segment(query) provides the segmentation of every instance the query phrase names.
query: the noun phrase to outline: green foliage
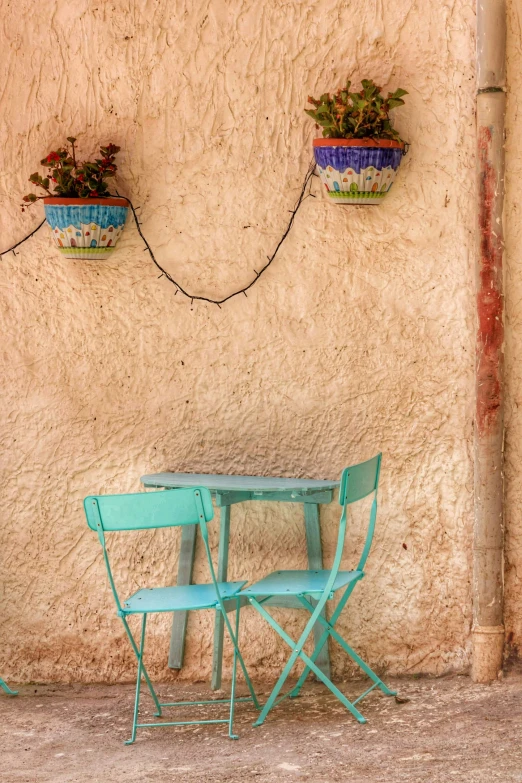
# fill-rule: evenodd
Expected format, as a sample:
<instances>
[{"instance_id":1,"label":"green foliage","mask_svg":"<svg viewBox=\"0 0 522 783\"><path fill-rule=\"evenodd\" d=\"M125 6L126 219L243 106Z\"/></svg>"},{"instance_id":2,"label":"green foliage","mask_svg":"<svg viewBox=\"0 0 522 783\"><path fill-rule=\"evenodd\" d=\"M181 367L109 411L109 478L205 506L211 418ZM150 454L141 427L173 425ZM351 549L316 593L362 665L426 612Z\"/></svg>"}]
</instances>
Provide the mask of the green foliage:
<instances>
[{"instance_id":1,"label":"green foliage","mask_svg":"<svg viewBox=\"0 0 522 783\"><path fill-rule=\"evenodd\" d=\"M408 94L404 89L397 89L394 93L389 92L387 98L380 94L381 88L371 80L362 80L362 89L358 92L350 92L351 83L348 79L345 87L341 88L332 96L327 92L318 99L308 97L308 102L313 105L314 109L305 109L306 113L314 119L318 127L322 127L324 138L367 139L386 139L402 141L398 133L392 126L389 114L391 110L404 104L402 97Z\"/></svg>"},{"instance_id":2,"label":"green foliage","mask_svg":"<svg viewBox=\"0 0 522 783\"><path fill-rule=\"evenodd\" d=\"M31 193L23 197L24 204L30 204L49 196L59 196L71 198L91 198L110 195L106 180L115 176L118 166L114 163L116 154L120 151L120 147L111 143L99 149L101 157L93 162L77 163L75 147L76 137L68 137L67 141L72 145L70 150L64 147L51 152L39 162L48 169L47 176L43 177L37 172L31 174L28 181L46 191L42 196ZM53 192L49 189L53 186Z\"/></svg>"}]
</instances>

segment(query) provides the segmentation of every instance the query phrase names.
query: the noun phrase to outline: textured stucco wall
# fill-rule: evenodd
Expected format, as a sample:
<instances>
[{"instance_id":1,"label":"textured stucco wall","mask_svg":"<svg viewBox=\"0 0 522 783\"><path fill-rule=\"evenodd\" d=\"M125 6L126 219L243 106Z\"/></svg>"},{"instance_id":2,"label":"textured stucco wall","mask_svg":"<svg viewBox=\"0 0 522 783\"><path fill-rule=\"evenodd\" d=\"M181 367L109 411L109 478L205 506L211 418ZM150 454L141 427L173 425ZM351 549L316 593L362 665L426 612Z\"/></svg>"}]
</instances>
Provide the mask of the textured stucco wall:
<instances>
[{"instance_id":1,"label":"textured stucco wall","mask_svg":"<svg viewBox=\"0 0 522 783\"><path fill-rule=\"evenodd\" d=\"M14 680L113 680L131 677L135 667L110 598L97 539L86 527L80 502L87 493L139 490L139 475L160 470L337 477L345 465L384 451L380 515L366 578L340 626L371 663L397 672L462 670L469 664L472 502L474 139L474 14L472 0L383 0L206 1L196 4L158 0L99 2L92 0L1 0L0 115L0 239L4 248L40 220L40 207L21 215L17 204L40 157L70 134L78 135L82 153L91 154L98 140L122 145L119 190L141 205L144 229L165 266L193 291L220 295L247 281L280 235L311 156L312 124L302 112L307 96L336 86L349 75L374 77L385 87L403 86L411 94L396 123L412 146L390 196L380 207L338 207L320 198L307 200L280 257L250 294L219 308L186 302L152 267L130 222L111 262L73 262L60 259L43 232L0 264L1 395L0 672ZM280 565L305 565L304 530L298 507L253 503L233 508L230 577L256 578ZM124 540L114 563L119 580L129 590L140 584L136 570L157 585L171 582L178 559L172 536L162 533ZM245 610L246 659L258 676L273 676L288 653L257 618ZM210 671L212 616L202 613L190 620L185 677L202 679ZM150 670L166 678L167 619L151 621ZM324 551L331 556L338 506L323 511ZM304 615L285 613L287 627L295 633ZM334 650L336 673L352 671ZM347 549L355 552L362 539L358 534ZM200 551L196 575L205 577Z\"/></svg>"}]
</instances>

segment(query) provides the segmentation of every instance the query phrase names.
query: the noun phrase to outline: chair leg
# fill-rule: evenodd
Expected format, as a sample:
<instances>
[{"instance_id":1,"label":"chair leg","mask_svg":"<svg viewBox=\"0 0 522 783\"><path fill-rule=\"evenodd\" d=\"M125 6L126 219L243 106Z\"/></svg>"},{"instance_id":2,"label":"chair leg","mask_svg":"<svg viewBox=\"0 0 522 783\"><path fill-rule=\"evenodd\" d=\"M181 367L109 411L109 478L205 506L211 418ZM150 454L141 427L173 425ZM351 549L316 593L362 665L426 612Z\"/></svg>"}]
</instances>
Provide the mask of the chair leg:
<instances>
[{"instance_id":1,"label":"chair leg","mask_svg":"<svg viewBox=\"0 0 522 783\"><path fill-rule=\"evenodd\" d=\"M145 638L146 624L147 614L143 614L142 623L140 647L138 654L138 666L136 688L134 710L132 732L131 738L123 744L128 745L134 743L136 736L136 730L138 719L139 705L141 686L141 681L143 670L143 658Z\"/></svg>"},{"instance_id":2,"label":"chair leg","mask_svg":"<svg viewBox=\"0 0 522 783\"><path fill-rule=\"evenodd\" d=\"M365 718L355 706L355 704L349 701L346 697L318 667L307 655L301 652L300 656L308 665L308 666L316 675L328 688L348 710L356 719L359 723L363 724L367 722Z\"/></svg>"},{"instance_id":3,"label":"chair leg","mask_svg":"<svg viewBox=\"0 0 522 783\"><path fill-rule=\"evenodd\" d=\"M296 685L292 690L289 695L290 698L296 698L299 694L304 683L310 671L310 667L306 666L300 676ZM314 649L311 660L315 663L320 653L330 634L329 630L323 632Z\"/></svg>"},{"instance_id":4,"label":"chair leg","mask_svg":"<svg viewBox=\"0 0 522 783\"><path fill-rule=\"evenodd\" d=\"M304 513L307 551L308 555L308 568L311 570L319 570L323 569L322 545L321 538L320 513L320 505L309 503L303 503ZM331 677L331 667L328 646L327 643L325 648L323 645L318 653L317 664L330 679ZM316 646L318 646L318 640L321 638L322 632L321 624L317 622L314 627L313 633ZM322 609L322 614L326 619L326 604Z\"/></svg>"},{"instance_id":5,"label":"chair leg","mask_svg":"<svg viewBox=\"0 0 522 783\"><path fill-rule=\"evenodd\" d=\"M235 653L242 669L254 706L259 710L261 708L247 670L237 642L237 633L235 638L226 612L223 608L222 612L225 625L235 648ZM239 609L236 618L236 622L239 622Z\"/></svg>"},{"instance_id":6,"label":"chair leg","mask_svg":"<svg viewBox=\"0 0 522 783\"><path fill-rule=\"evenodd\" d=\"M334 626L355 587L357 582L353 581L346 589L333 613L332 617L328 623L328 627L317 642L311 659L315 662L319 654L321 649L327 640L330 633L329 628ZM309 667L306 666L296 685L290 694L290 698L297 697L310 671ZM305 608L312 612L315 607L303 597L305 596L299 596L298 598ZM317 626L321 624L319 620Z\"/></svg>"},{"instance_id":7,"label":"chair leg","mask_svg":"<svg viewBox=\"0 0 522 783\"><path fill-rule=\"evenodd\" d=\"M233 731L233 723L235 707L236 676L237 672L237 655L239 639L240 604L239 598L236 601L236 614L235 635L233 659L230 708L229 729L229 737L232 739L240 739Z\"/></svg>"},{"instance_id":8,"label":"chair leg","mask_svg":"<svg viewBox=\"0 0 522 783\"><path fill-rule=\"evenodd\" d=\"M315 662L328 638L330 633L329 628L334 626L355 587L358 582L355 581L348 585L330 619L327 630L325 630L317 642L311 659ZM290 694L290 698L297 697L310 671L309 667L306 666L296 685ZM304 596L300 596L299 599L305 608L312 612L314 609L314 605L307 601ZM315 627L318 627L321 623L319 620ZM326 619L325 615L322 616Z\"/></svg>"},{"instance_id":9,"label":"chair leg","mask_svg":"<svg viewBox=\"0 0 522 783\"><path fill-rule=\"evenodd\" d=\"M0 678L0 686L4 691L5 693L9 695L14 696L18 694L18 692L13 690L6 684L4 680Z\"/></svg>"},{"instance_id":10,"label":"chair leg","mask_svg":"<svg viewBox=\"0 0 522 783\"><path fill-rule=\"evenodd\" d=\"M385 695L393 696L397 694L397 691L392 690L386 686L378 676L342 638L333 628L331 632L333 637L345 651L359 666Z\"/></svg>"},{"instance_id":11,"label":"chair leg","mask_svg":"<svg viewBox=\"0 0 522 783\"><path fill-rule=\"evenodd\" d=\"M230 528L231 506L221 506L220 511L220 532L219 537L217 582L227 582ZM215 618L211 689L218 691L221 687L224 631L224 624L222 612L217 608Z\"/></svg>"},{"instance_id":12,"label":"chair leg","mask_svg":"<svg viewBox=\"0 0 522 783\"><path fill-rule=\"evenodd\" d=\"M390 689L386 686L378 676L350 646L345 641L335 629L331 623L321 616L319 621L325 629L323 636L317 646L318 647L324 637L331 635L339 644L342 648L358 665L384 694L392 696L398 693ZM311 613L314 609L313 605L303 597L299 597L301 602ZM317 647L312 656L313 661L316 653Z\"/></svg>"},{"instance_id":13,"label":"chair leg","mask_svg":"<svg viewBox=\"0 0 522 783\"><path fill-rule=\"evenodd\" d=\"M282 687L298 657L302 659L305 663L351 713L361 724L367 721L357 709L331 681L303 650L303 646L312 629L310 628L306 636L302 635L298 643L294 642L271 616L255 599L249 598L250 602L289 645L293 651L285 667L259 717L253 725L258 726L263 723L268 713L273 706Z\"/></svg>"},{"instance_id":14,"label":"chair leg","mask_svg":"<svg viewBox=\"0 0 522 783\"><path fill-rule=\"evenodd\" d=\"M148 674L143 664L142 665L142 671L151 696L155 704L156 708L155 717L162 717L162 712L160 703L154 688L153 687ZM139 657L139 651L126 619L123 615L122 620L128 637L135 654L138 659Z\"/></svg>"}]
</instances>

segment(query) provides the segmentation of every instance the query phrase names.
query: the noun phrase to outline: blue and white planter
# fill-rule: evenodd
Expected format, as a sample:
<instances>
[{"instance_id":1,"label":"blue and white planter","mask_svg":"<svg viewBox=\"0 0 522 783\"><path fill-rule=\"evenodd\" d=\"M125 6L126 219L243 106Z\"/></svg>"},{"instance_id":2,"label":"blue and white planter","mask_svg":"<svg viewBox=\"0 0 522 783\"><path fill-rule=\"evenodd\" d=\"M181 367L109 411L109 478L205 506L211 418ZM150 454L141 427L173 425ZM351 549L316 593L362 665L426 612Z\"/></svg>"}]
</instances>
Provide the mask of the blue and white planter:
<instances>
[{"instance_id":1,"label":"blue and white planter","mask_svg":"<svg viewBox=\"0 0 522 783\"><path fill-rule=\"evenodd\" d=\"M391 188L404 153L404 144L396 141L388 140L356 139L331 139L323 138L314 140L314 153L321 180L332 202L338 204L375 205L382 201Z\"/></svg>"},{"instance_id":2,"label":"blue and white planter","mask_svg":"<svg viewBox=\"0 0 522 783\"><path fill-rule=\"evenodd\" d=\"M53 239L60 252L65 258L89 260L107 259L113 251L118 238L123 230L128 210L128 202L124 199L115 197L83 199L79 198L49 197L44 199L44 206L46 218L51 230Z\"/></svg>"}]
</instances>

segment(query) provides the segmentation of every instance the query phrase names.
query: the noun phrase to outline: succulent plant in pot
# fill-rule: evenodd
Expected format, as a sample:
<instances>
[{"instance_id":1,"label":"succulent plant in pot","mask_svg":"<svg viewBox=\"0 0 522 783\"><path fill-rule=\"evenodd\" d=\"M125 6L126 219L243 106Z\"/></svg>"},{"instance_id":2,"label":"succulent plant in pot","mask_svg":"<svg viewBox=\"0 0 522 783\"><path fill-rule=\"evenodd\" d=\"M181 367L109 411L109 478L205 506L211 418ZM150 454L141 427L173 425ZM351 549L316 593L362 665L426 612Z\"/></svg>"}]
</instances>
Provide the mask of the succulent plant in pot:
<instances>
[{"instance_id":1,"label":"succulent plant in pot","mask_svg":"<svg viewBox=\"0 0 522 783\"><path fill-rule=\"evenodd\" d=\"M371 80L362 80L362 89L356 92L350 91L350 80L332 96L326 92L319 99L307 98L314 108L304 110L315 120L317 128L322 128L323 138L314 139L314 153L320 176L330 199L337 204L375 205L379 203L390 190L406 148L405 143L393 127L389 114L391 110L404 104L403 96L408 94L405 90L399 89L385 97L381 94L381 88Z\"/></svg>"},{"instance_id":2,"label":"succulent plant in pot","mask_svg":"<svg viewBox=\"0 0 522 783\"><path fill-rule=\"evenodd\" d=\"M117 169L115 158L121 147L111 144L100 148L100 157L94 161L80 162L76 160L75 137L67 137L71 149L62 147L50 152L40 163L48 169L47 176L43 177L37 172L29 176L29 181L44 192L40 195L31 193L23 197L23 208L43 199L46 218L51 228L53 240L61 253L65 258L97 260L107 258L113 250L125 224L128 208L126 199L110 196L107 180L114 177Z\"/></svg>"}]
</instances>

